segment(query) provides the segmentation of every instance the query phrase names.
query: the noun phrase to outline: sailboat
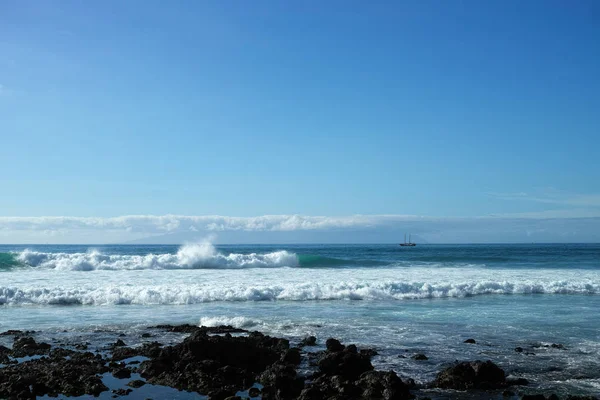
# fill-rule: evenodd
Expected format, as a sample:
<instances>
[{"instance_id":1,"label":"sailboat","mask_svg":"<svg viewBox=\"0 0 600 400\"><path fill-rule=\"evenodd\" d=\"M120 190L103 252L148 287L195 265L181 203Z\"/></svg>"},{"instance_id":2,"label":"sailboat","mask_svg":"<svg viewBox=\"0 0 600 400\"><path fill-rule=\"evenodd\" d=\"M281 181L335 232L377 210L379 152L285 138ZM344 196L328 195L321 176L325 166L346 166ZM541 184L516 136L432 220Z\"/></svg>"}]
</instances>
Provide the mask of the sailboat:
<instances>
[{"instance_id":1,"label":"sailboat","mask_svg":"<svg viewBox=\"0 0 600 400\"><path fill-rule=\"evenodd\" d=\"M409 233L409 239L407 243L406 240L406 235L405 233L404 239L404 243L400 243L400 246L416 246L416 243L412 243L411 240L411 236Z\"/></svg>"}]
</instances>

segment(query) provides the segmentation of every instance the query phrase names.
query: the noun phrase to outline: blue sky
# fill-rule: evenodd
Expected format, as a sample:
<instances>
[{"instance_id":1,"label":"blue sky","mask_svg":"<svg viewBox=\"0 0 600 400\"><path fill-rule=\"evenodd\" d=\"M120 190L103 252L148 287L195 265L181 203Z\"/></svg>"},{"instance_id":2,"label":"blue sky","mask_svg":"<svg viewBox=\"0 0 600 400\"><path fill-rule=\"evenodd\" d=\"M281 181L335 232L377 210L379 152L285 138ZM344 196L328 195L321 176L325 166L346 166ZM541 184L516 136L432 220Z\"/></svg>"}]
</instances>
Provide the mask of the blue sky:
<instances>
[{"instance_id":1,"label":"blue sky","mask_svg":"<svg viewBox=\"0 0 600 400\"><path fill-rule=\"evenodd\" d=\"M419 1L397 2L310 1L302 2L264 1L157 1L47 2L7 0L0 3L0 130L2 149L0 160L0 241L40 241L47 232L62 232L61 239L51 235L48 240L76 241L82 234L41 217L114 218L131 215L260 217L266 215L340 217L393 215L400 231L407 227L396 217L457 218L563 219L544 240L560 240L559 232L571 229L567 219L578 218L573 240L585 240L600 227L600 77L600 4L595 1ZM165 230L138 232L130 226L113 234L96 227L85 240L99 242L165 234ZM445 241L481 239L477 229L468 236L447 230ZM527 234L512 225L495 241ZM39 218L36 226L15 223L16 218Z\"/></svg>"}]
</instances>

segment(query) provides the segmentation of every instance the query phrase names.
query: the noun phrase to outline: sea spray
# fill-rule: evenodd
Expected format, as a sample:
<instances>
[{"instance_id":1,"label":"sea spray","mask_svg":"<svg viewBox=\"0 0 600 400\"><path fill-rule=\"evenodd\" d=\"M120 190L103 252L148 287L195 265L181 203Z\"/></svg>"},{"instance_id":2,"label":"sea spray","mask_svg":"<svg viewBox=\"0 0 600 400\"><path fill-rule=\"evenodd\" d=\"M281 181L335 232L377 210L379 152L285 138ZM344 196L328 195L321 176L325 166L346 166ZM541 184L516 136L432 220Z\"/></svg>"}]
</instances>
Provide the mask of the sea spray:
<instances>
[{"instance_id":1,"label":"sea spray","mask_svg":"<svg viewBox=\"0 0 600 400\"><path fill-rule=\"evenodd\" d=\"M183 245L175 254L157 254L135 255L104 254L97 250L93 250L83 253L55 253L35 251L27 249L19 253L16 258L22 265L45 269L84 271L99 270L132 270L155 269L215 269L295 267L300 265L296 254L284 250L266 253L251 253L247 254L237 253L222 254L209 242Z\"/></svg>"}]
</instances>

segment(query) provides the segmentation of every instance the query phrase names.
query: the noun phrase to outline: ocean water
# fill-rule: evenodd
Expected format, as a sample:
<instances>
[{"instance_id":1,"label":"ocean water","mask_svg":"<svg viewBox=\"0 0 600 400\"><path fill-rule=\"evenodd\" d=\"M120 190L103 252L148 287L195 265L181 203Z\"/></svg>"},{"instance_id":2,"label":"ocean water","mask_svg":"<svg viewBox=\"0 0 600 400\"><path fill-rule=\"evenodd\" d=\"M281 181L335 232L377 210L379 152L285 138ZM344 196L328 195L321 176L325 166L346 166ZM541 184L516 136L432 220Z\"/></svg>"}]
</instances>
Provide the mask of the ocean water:
<instances>
[{"instance_id":1,"label":"ocean water","mask_svg":"<svg viewBox=\"0 0 600 400\"><path fill-rule=\"evenodd\" d=\"M132 245L98 246L0 246L0 329L39 329L50 338L62 335L85 337L100 329L115 329L128 334L130 345L146 326L166 323L227 324L299 340L310 333L323 340L331 336L363 346L374 347L381 353L372 360L377 368L392 369L423 384L430 382L441 368L455 360L491 359L513 376L530 379L530 387L523 390L600 395L600 244L495 245L421 245L406 248L395 245L276 245L214 246L208 242L181 246L148 246ZM418 362L410 357L416 353L424 353L430 359ZM477 345L462 343L466 338L475 338Z\"/></svg>"}]
</instances>

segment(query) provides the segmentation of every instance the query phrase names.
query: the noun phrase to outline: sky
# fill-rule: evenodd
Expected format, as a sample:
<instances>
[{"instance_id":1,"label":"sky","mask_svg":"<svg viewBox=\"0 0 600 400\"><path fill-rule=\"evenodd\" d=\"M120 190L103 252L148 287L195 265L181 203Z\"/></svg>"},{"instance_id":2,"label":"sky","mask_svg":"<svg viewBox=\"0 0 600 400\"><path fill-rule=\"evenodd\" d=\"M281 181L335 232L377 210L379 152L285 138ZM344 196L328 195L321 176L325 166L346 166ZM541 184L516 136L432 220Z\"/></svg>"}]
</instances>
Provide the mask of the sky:
<instances>
[{"instance_id":1,"label":"sky","mask_svg":"<svg viewBox=\"0 0 600 400\"><path fill-rule=\"evenodd\" d=\"M594 0L576 2L547 0L515 1L297 1L103 1L99 2L4 0L0 2L0 243L93 243L145 241L179 242L215 232L222 241L249 242L272 241L393 242L408 229L424 242L600 241L600 3Z\"/></svg>"}]
</instances>

